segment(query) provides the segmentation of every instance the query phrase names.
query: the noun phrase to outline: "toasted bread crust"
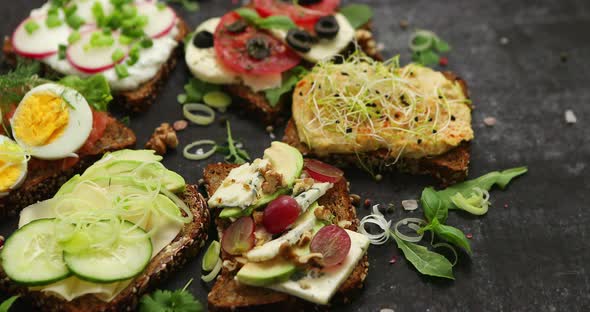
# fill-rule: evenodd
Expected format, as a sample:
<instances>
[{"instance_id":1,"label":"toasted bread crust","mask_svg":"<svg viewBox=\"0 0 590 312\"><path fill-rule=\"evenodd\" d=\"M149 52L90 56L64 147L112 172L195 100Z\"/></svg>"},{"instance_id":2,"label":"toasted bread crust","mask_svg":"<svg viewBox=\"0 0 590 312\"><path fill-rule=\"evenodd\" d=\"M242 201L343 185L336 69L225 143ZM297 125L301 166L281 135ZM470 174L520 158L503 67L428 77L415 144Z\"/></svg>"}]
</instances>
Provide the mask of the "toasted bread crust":
<instances>
[{"instance_id":1,"label":"toasted bread crust","mask_svg":"<svg viewBox=\"0 0 590 312\"><path fill-rule=\"evenodd\" d=\"M287 125L283 139L284 142L300 150L304 155L312 157L317 157L327 162L343 167L355 165L359 167L380 168L385 171L392 171L396 169L405 172L413 174L430 175L440 180L442 185L450 185L462 181L467 177L470 158L470 146L469 142L464 142L458 146L444 154L433 157L417 159L403 158L399 160L393 165L385 165L393 160L386 149L378 150L374 152L361 154L332 154L325 157L320 157L314 154L312 150L303 142L300 140L294 120L292 118ZM466 82L451 72L445 72L443 73L448 79L457 81L461 86L466 97L469 98L468 88Z\"/></svg>"},{"instance_id":2,"label":"toasted bread crust","mask_svg":"<svg viewBox=\"0 0 590 312\"><path fill-rule=\"evenodd\" d=\"M315 305L295 297L268 289L240 284L234 279L235 272L230 271L224 267L221 274L217 279L208 297L209 311L303 311L328 309L330 307ZM351 204L348 192L347 180L343 179L319 199L319 204L329 209L335 216L336 225L341 221L350 221L343 227L356 232L359 222L356 216L356 209ZM347 302L352 295L363 287L363 283L368 271L368 259L365 254L351 275L341 286L332 301L333 304ZM204 170L204 180L207 193L211 196L229 173L236 165L218 163L209 165ZM218 217L215 221L220 232L229 225ZM231 259L230 255L222 253L223 260Z\"/></svg>"},{"instance_id":3,"label":"toasted bread crust","mask_svg":"<svg viewBox=\"0 0 590 312\"><path fill-rule=\"evenodd\" d=\"M161 88L167 80L169 75L176 65L178 57L182 54L183 48L183 40L189 32L188 26L184 20L178 17L178 33L175 39L179 44L172 52L167 62L163 64L155 76L134 90L128 91L123 91L115 94L115 102L132 112L142 112L147 111L154 102ZM3 45L3 51L5 58L9 64L16 65L17 59L17 55L13 48L9 37L5 37ZM55 73L50 67L43 64L43 73Z\"/></svg>"},{"instance_id":4,"label":"toasted bread crust","mask_svg":"<svg viewBox=\"0 0 590 312\"><path fill-rule=\"evenodd\" d=\"M54 195L61 186L74 175L81 172L90 165L100 158L106 152L118 150L133 146L136 142L136 137L132 130L113 118L110 118L103 135L94 145L92 149L88 150L86 155L82 156L77 164L70 168L63 170L61 161L44 162L43 166L38 165L42 162L34 158L30 160L28 166L29 170L26 179L21 187L13 191L7 196L0 199L0 218L14 215L24 208L39 201L44 200Z\"/></svg>"},{"instance_id":5,"label":"toasted bread crust","mask_svg":"<svg viewBox=\"0 0 590 312\"><path fill-rule=\"evenodd\" d=\"M30 299L35 307L43 311L85 312L90 311L131 311L136 308L142 295L149 291L170 274L179 268L190 258L196 255L207 239L207 232L209 220L209 212L205 201L195 185L188 185L182 198L194 215L193 222L186 224L182 230L172 243L155 256L142 274L136 277L132 283L110 302L104 302L92 295L85 295L68 302L55 296L36 291L31 291L27 288L12 283L0 267L0 290L13 294L17 294Z\"/></svg>"}]
</instances>

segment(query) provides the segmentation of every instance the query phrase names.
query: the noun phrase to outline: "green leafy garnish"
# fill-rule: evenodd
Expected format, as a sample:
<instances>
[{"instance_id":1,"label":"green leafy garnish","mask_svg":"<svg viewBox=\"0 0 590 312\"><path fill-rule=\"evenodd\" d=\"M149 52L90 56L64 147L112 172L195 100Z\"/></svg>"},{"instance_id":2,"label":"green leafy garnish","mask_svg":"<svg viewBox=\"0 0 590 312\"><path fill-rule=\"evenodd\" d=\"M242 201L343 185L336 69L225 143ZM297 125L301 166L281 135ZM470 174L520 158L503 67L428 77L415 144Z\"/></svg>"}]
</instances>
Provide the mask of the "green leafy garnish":
<instances>
[{"instance_id":1,"label":"green leafy garnish","mask_svg":"<svg viewBox=\"0 0 590 312\"><path fill-rule=\"evenodd\" d=\"M140 299L139 312L201 312L205 310L202 305L187 289L192 280L182 289L174 291L164 290L157 290L150 295L145 295Z\"/></svg>"},{"instance_id":2,"label":"green leafy garnish","mask_svg":"<svg viewBox=\"0 0 590 312\"><path fill-rule=\"evenodd\" d=\"M411 35L409 46L412 53L412 60L417 63L427 66L434 65L440 62L440 53L448 53L451 49L450 45L435 34L434 32L426 30L417 30Z\"/></svg>"},{"instance_id":3,"label":"green leafy garnish","mask_svg":"<svg viewBox=\"0 0 590 312\"><path fill-rule=\"evenodd\" d=\"M0 89L2 92L0 95L0 108L10 104L17 104L28 90L47 81L38 77L38 73L40 72L40 63L36 61L25 61L20 58L17 66L14 70L0 76Z\"/></svg>"},{"instance_id":4,"label":"green leafy garnish","mask_svg":"<svg viewBox=\"0 0 590 312\"><path fill-rule=\"evenodd\" d=\"M280 87L267 90L264 91L265 96L269 103L272 107L276 106L280 100L283 94L289 93L296 85L308 72L305 68L301 66L297 66L285 74L287 78L283 82Z\"/></svg>"},{"instance_id":5,"label":"green leafy garnish","mask_svg":"<svg viewBox=\"0 0 590 312\"><path fill-rule=\"evenodd\" d=\"M32 34L41 27L39 25L36 21L33 20L30 20L24 25L25 29L30 36Z\"/></svg>"},{"instance_id":6,"label":"green leafy garnish","mask_svg":"<svg viewBox=\"0 0 590 312\"><path fill-rule=\"evenodd\" d=\"M371 7L367 5L363 4L351 4L340 8L340 13L346 17L352 26L353 28L357 29L368 23L373 17L373 12Z\"/></svg>"},{"instance_id":7,"label":"green leafy garnish","mask_svg":"<svg viewBox=\"0 0 590 312\"><path fill-rule=\"evenodd\" d=\"M429 250L425 247L420 245L402 240L397 235L393 234L392 235L395 240L398 247L403 253L407 260L411 262L416 269L422 274L432 276L450 279L454 279L451 262L442 255Z\"/></svg>"},{"instance_id":8,"label":"green leafy garnish","mask_svg":"<svg viewBox=\"0 0 590 312\"><path fill-rule=\"evenodd\" d=\"M281 15L276 15L263 18L254 10L249 8L240 8L235 10L236 14L237 13L249 23L258 28L265 29L277 29L288 30L297 27L293 21L289 17Z\"/></svg>"},{"instance_id":9,"label":"green leafy garnish","mask_svg":"<svg viewBox=\"0 0 590 312\"><path fill-rule=\"evenodd\" d=\"M0 304L0 312L8 312L10 308L13 304L20 296L12 296Z\"/></svg>"},{"instance_id":10,"label":"green leafy garnish","mask_svg":"<svg viewBox=\"0 0 590 312\"><path fill-rule=\"evenodd\" d=\"M87 78L81 78L77 76L67 76L60 80L58 83L76 90L85 98L91 107L98 111L107 111L108 103L113 99L108 82L104 76L99 74L100 75L94 75Z\"/></svg>"},{"instance_id":11,"label":"green leafy garnish","mask_svg":"<svg viewBox=\"0 0 590 312\"><path fill-rule=\"evenodd\" d=\"M210 92L219 91L220 87L217 85L208 83L195 78L191 78L188 83L184 87L185 93L178 96L178 99L181 104L190 103L197 103L202 101L204 96Z\"/></svg>"},{"instance_id":12,"label":"green leafy garnish","mask_svg":"<svg viewBox=\"0 0 590 312\"><path fill-rule=\"evenodd\" d=\"M231 131L230 123L228 120L226 124L227 130L227 144L223 145L215 145L216 152L225 155L225 160L230 163L238 164L240 165L250 161L250 157L247 151L240 147L239 146L238 142L234 141Z\"/></svg>"},{"instance_id":13,"label":"green leafy garnish","mask_svg":"<svg viewBox=\"0 0 590 312\"><path fill-rule=\"evenodd\" d=\"M464 233L460 230L454 227L442 224L435 218L427 225L419 230L418 232L421 233L428 230L432 231L435 234L442 239L454 245L462 248L471 255L472 251L470 244L467 238Z\"/></svg>"}]
</instances>

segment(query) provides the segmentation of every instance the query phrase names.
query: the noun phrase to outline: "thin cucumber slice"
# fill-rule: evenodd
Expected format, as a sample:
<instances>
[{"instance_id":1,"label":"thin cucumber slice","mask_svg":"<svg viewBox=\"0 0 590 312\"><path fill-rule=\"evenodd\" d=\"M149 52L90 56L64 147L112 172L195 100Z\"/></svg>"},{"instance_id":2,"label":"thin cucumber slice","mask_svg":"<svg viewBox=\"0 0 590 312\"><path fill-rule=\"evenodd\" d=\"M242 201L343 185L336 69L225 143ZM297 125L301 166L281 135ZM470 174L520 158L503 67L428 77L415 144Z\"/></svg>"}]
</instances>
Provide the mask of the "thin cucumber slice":
<instances>
[{"instance_id":1,"label":"thin cucumber slice","mask_svg":"<svg viewBox=\"0 0 590 312\"><path fill-rule=\"evenodd\" d=\"M121 230L128 239L121 239L109 250L85 252L77 254L64 252L64 261L71 272L81 279L92 282L99 283L110 283L129 279L134 277L141 273L147 266L151 260L152 252L152 244L151 239L147 236L145 231L138 227L133 228L134 224L127 221L123 223Z\"/></svg>"},{"instance_id":2,"label":"thin cucumber slice","mask_svg":"<svg viewBox=\"0 0 590 312\"><path fill-rule=\"evenodd\" d=\"M47 285L66 278L70 276L70 272L63 260L62 249L55 238L55 226L54 219L40 219L31 222L22 227L12 234L6 241L0 255L2 266L8 277L15 282L29 286Z\"/></svg>"}]
</instances>

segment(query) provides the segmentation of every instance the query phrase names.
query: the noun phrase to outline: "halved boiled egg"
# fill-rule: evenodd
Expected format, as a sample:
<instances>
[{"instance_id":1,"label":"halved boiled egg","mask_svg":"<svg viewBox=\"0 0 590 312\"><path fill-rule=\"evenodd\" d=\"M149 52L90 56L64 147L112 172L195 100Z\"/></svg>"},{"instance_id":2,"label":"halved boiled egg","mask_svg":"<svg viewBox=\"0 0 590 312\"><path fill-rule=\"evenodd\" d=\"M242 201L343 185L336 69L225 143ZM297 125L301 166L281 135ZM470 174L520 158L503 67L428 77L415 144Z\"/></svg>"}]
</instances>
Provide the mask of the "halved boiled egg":
<instances>
[{"instance_id":1,"label":"halved boiled egg","mask_svg":"<svg viewBox=\"0 0 590 312\"><path fill-rule=\"evenodd\" d=\"M92 129L93 119L91 110L86 100L80 93L73 89L52 83L36 86L27 93L19 104L11 120L12 131L14 139L21 146L32 156L42 159L62 159L68 157L78 157L75 153L86 141Z\"/></svg>"},{"instance_id":2,"label":"halved boiled egg","mask_svg":"<svg viewBox=\"0 0 590 312\"><path fill-rule=\"evenodd\" d=\"M0 198L8 195L10 191L19 187L25 179L27 172L27 165L28 157L23 149L15 142L9 138L3 135L0 135Z\"/></svg>"}]
</instances>

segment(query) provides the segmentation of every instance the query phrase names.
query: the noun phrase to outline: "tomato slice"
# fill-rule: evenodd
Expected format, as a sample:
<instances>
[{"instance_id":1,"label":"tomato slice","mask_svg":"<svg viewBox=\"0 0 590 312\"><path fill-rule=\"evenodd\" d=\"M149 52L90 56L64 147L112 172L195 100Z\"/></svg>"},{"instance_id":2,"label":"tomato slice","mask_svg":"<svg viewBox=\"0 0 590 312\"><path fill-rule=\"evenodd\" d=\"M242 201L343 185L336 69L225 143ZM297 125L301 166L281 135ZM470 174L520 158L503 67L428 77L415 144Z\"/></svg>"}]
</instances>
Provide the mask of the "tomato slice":
<instances>
[{"instance_id":1,"label":"tomato slice","mask_svg":"<svg viewBox=\"0 0 590 312\"><path fill-rule=\"evenodd\" d=\"M223 16L214 34L214 45L217 57L220 61L230 69L236 72L244 74L263 75L282 73L296 66L300 61L300 57L282 42L269 34L248 24L242 31L232 33L227 27L239 21L244 21L236 12L231 12ZM264 42L268 49L268 54L262 58L257 59L250 55L248 49L248 42L253 39Z\"/></svg>"},{"instance_id":2,"label":"tomato slice","mask_svg":"<svg viewBox=\"0 0 590 312\"><path fill-rule=\"evenodd\" d=\"M315 159L306 159L304 165L306 171L310 177L319 182L324 182L335 183L342 179L344 172L337 168Z\"/></svg>"},{"instance_id":3,"label":"tomato slice","mask_svg":"<svg viewBox=\"0 0 590 312\"><path fill-rule=\"evenodd\" d=\"M275 15L284 15L288 16L297 24L301 26L306 26L317 21L320 17L333 14L340 5L340 0L322 0L317 3L308 5L293 5L292 1L269 0L254 0L253 3L259 14L264 17Z\"/></svg>"},{"instance_id":4,"label":"tomato slice","mask_svg":"<svg viewBox=\"0 0 590 312\"><path fill-rule=\"evenodd\" d=\"M107 113L103 112L95 111L93 109L93 126L91 132L84 145L78 150L78 154L84 155L90 153L94 147L95 144L103 135L107 125L111 117L109 117Z\"/></svg>"}]
</instances>

